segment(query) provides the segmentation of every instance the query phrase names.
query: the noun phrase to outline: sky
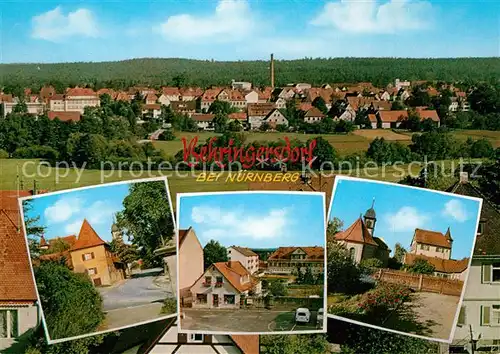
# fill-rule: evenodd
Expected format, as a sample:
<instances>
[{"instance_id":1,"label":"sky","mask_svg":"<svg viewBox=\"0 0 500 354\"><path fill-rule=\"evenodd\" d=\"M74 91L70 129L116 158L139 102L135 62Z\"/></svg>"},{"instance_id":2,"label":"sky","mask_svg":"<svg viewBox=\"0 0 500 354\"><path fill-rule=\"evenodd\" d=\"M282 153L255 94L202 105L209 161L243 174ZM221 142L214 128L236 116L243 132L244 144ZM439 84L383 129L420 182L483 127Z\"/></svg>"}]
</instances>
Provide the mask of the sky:
<instances>
[{"instance_id":1,"label":"sky","mask_svg":"<svg viewBox=\"0 0 500 354\"><path fill-rule=\"evenodd\" d=\"M314 195L302 193L262 193L206 194L181 196L178 204L179 212L179 229L193 228L200 242L204 246L212 239L217 241L226 247L233 245L252 248L273 248L283 246L325 246L325 226L324 199L320 194Z\"/></svg>"},{"instance_id":2,"label":"sky","mask_svg":"<svg viewBox=\"0 0 500 354\"><path fill-rule=\"evenodd\" d=\"M477 221L480 205L478 201L469 199L459 196L452 196L425 190L373 182L339 179L333 198L329 219L336 217L344 222L343 230L347 228L371 207L373 200L377 219L374 231L374 236L382 238L393 252L397 241L409 250L414 231L417 228L446 233L449 226L453 240L451 257L456 260L471 256L477 228Z\"/></svg>"},{"instance_id":3,"label":"sky","mask_svg":"<svg viewBox=\"0 0 500 354\"><path fill-rule=\"evenodd\" d=\"M483 57L500 56L500 2L495 0L443 0L439 1L427 0L237 0L87 1L48 0L34 1L9 0L0 3L1 26L0 59L1 63L28 62L107 61L144 57L176 57L202 59L231 60L267 59L273 51L277 60L310 57Z\"/></svg>"},{"instance_id":4,"label":"sky","mask_svg":"<svg viewBox=\"0 0 500 354\"><path fill-rule=\"evenodd\" d=\"M122 201L129 193L129 183L106 186L100 186L93 188L72 191L60 194L42 196L37 198L33 198L31 203L32 207L24 217L33 217L40 216L39 225L47 227L44 235L47 240L57 237L62 237L70 235L74 235L78 236L83 220L87 219L99 236L104 240L108 242L112 240L111 227L114 221L114 215L123 209Z\"/></svg>"}]
</instances>

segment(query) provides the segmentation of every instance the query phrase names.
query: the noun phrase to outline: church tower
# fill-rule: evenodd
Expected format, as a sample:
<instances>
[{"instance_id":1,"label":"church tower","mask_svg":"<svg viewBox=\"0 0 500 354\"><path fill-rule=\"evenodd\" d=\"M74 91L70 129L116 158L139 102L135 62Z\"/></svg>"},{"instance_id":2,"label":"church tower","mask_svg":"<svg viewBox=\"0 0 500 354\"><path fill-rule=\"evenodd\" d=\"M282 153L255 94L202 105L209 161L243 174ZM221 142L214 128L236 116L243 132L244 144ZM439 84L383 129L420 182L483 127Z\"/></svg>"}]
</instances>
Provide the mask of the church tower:
<instances>
[{"instance_id":1,"label":"church tower","mask_svg":"<svg viewBox=\"0 0 500 354\"><path fill-rule=\"evenodd\" d=\"M364 221L365 225L372 236L373 236L373 234L376 222L376 214L374 209L374 205L375 199L373 199L371 208L366 211L364 217Z\"/></svg>"},{"instance_id":2,"label":"church tower","mask_svg":"<svg viewBox=\"0 0 500 354\"><path fill-rule=\"evenodd\" d=\"M114 216L114 221L111 228L112 239L115 240L123 241L123 234L121 230L118 227L116 223L116 219Z\"/></svg>"}]
</instances>

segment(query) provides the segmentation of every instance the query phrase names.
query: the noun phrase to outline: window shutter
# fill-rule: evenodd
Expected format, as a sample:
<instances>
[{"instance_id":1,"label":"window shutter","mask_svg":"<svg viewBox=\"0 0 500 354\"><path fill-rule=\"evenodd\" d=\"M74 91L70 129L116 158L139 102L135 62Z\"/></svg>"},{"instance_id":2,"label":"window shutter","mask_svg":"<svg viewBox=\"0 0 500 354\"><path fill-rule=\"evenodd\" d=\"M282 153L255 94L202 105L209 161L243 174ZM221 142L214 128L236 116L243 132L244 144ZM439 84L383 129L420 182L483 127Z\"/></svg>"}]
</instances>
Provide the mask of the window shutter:
<instances>
[{"instance_id":1,"label":"window shutter","mask_svg":"<svg viewBox=\"0 0 500 354\"><path fill-rule=\"evenodd\" d=\"M485 325L485 326L490 324L490 307L488 306L481 306L481 325Z\"/></svg>"},{"instance_id":2,"label":"window shutter","mask_svg":"<svg viewBox=\"0 0 500 354\"><path fill-rule=\"evenodd\" d=\"M462 325L466 324L466 307L464 306L462 306L460 310L458 321L458 324Z\"/></svg>"},{"instance_id":3,"label":"window shutter","mask_svg":"<svg viewBox=\"0 0 500 354\"><path fill-rule=\"evenodd\" d=\"M210 335L204 335L203 338L203 343L208 344L212 344L212 336Z\"/></svg>"},{"instance_id":4,"label":"window shutter","mask_svg":"<svg viewBox=\"0 0 500 354\"><path fill-rule=\"evenodd\" d=\"M179 333L178 336L178 343L187 343L187 334L183 333L185 334Z\"/></svg>"},{"instance_id":5,"label":"window shutter","mask_svg":"<svg viewBox=\"0 0 500 354\"><path fill-rule=\"evenodd\" d=\"M95 252L91 252L91 258L94 259L95 258L94 253Z\"/></svg>"},{"instance_id":6,"label":"window shutter","mask_svg":"<svg viewBox=\"0 0 500 354\"><path fill-rule=\"evenodd\" d=\"M482 267L482 277L483 283L487 283L491 282L491 264L483 264Z\"/></svg>"},{"instance_id":7,"label":"window shutter","mask_svg":"<svg viewBox=\"0 0 500 354\"><path fill-rule=\"evenodd\" d=\"M85 256L86 255L82 254L82 261L85 261Z\"/></svg>"}]
</instances>

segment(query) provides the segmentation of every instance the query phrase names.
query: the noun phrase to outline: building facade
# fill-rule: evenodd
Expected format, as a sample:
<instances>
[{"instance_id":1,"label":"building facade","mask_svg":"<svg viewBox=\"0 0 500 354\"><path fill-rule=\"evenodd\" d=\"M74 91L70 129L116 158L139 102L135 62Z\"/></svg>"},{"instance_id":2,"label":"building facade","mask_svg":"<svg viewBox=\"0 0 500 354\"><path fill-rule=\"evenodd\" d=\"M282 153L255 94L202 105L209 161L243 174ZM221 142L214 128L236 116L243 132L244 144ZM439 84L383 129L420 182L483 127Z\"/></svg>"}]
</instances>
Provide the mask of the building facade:
<instances>
[{"instance_id":1,"label":"building facade","mask_svg":"<svg viewBox=\"0 0 500 354\"><path fill-rule=\"evenodd\" d=\"M435 257L449 260L451 257L451 253L453 238L452 240L450 229L444 234L440 232L420 229L417 228L412 239L409 253L416 255L420 255L428 257Z\"/></svg>"},{"instance_id":2,"label":"building facade","mask_svg":"<svg viewBox=\"0 0 500 354\"><path fill-rule=\"evenodd\" d=\"M241 263L251 274L253 274L258 271L259 267L259 256L254 252L248 248L235 246L232 246L227 248L228 257L230 261L237 261Z\"/></svg>"},{"instance_id":3,"label":"building facade","mask_svg":"<svg viewBox=\"0 0 500 354\"><path fill-rule=\"evenodd\" d=\"M313 274L319 274L324 272L324 263L325 261L324 256L324 248L315 246L316 247L280 247L267 258L267 273L288 275L296 273L299 269L303 273L309 268Z\"/></svg>"}]
</instances>

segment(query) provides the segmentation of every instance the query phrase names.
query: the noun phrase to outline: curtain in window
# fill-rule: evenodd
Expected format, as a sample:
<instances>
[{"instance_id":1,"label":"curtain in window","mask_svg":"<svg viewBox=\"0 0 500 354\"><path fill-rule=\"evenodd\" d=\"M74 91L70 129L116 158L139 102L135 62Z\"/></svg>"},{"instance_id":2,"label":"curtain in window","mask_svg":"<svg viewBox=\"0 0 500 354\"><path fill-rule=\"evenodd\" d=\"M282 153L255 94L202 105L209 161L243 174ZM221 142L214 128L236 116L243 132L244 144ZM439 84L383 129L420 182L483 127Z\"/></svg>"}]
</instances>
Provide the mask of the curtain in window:
<instances>
[{"instance_id":1,"label":"curtain in window","mask_svg":"<svg viewBox=\"0 0 500 354\"><path fill-rule=\"evenodd\" d=\"M10 320L11 324L10 331L11 331L10 336L12 338L16 338L18 335L18 330L17 332L18 326L18 311L16 310L10 310Z\"/></svg>"},{"instance_id":2,"label":"curtain in window","mask_svg":"<svg viewBox=\"0 0 500 354\"><path fill-rule=\"evenodd\" d=\"M0 338L6 338L8 337L7 332L7 310L0 310Z\"/></svg>"}]
</instances>

